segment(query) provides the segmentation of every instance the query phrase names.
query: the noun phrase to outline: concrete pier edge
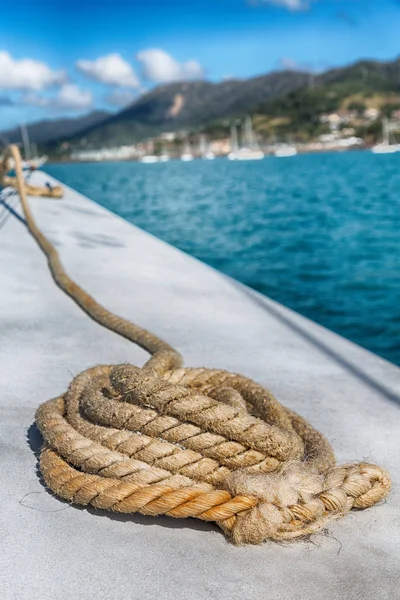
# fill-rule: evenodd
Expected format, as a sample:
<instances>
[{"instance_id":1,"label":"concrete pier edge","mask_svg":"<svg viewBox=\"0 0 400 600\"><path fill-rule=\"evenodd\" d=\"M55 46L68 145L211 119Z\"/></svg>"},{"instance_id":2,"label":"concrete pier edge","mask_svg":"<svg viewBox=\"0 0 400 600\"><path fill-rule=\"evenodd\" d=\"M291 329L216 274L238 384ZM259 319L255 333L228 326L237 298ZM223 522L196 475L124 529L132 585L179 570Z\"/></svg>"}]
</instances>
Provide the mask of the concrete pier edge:
<instances>
[{"instance_id":1,"label":"concrete pier edge","mask_svg":"<svg viewBox=\"0 0 400 600\"><path fill-rule=\"evenodd\" d=\"M38 475L36 453L42 440L32 422L37 404L64 392L72 376L94 364L127 362L143 364L146 353L90 320L52 281L44 256L25 227L16 196L9 196L0 207L0 367L1 439L0 586L2 599L169 599L257 599L391 600L398 597L400 525L398 499L400 419L400 369L384 360L223 275L116 216L68 187L63 201L31 197L30 204L38 224L55 244L69 273L105 306L158 334L182 352L186 365L224 368L253 378L273 391L280 401L309 419L332 442L339 463L366 459L390 470L395 489L383 505L356 513L332 524L328 531L309 540L284 545L269 543L255 547L237 548L229 544L216 526L192 520L115 515L69 506L46 491ZM34 185L56 180L39 171L31 177Z\"/></svg>"}]
</instances>

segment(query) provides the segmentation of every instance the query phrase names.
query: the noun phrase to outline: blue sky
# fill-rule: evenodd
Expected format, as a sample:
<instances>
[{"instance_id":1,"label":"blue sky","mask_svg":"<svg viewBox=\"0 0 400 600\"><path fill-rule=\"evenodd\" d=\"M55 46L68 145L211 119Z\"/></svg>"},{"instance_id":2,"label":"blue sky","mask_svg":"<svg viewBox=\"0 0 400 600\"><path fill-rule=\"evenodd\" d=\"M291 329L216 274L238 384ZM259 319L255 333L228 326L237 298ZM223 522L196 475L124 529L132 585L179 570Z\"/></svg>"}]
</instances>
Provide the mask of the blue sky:
<instances>
[{"instance_id":1,"label":"blue sky","mask_svg":"<svg viewBox=\"0 0 400 600\"><path fill-rule=\"evenodd\" d=\"M400 0L148 0L144 2L113 0L80 1L76 0L22 0L2 6L0 25L0 130L28 121L84 114L95 108L115 110L152 87L172 80L204 77L217 82L225 77L248 77L288 67L318 70L349 63L362 58L390 60L400 55Z\"/></svg>"}]
</instances>

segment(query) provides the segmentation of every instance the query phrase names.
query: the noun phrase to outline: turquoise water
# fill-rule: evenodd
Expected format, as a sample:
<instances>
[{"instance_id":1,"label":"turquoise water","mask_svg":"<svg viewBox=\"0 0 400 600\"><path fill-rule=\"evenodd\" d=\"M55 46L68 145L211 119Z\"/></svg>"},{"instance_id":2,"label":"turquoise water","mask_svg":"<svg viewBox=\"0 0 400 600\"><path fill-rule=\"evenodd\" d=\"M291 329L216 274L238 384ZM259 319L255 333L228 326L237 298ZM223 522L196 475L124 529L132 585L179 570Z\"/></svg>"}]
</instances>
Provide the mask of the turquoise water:
<instances>
[{"instance_id":1,"label":"turquoise water","mask_svg":"<svg viewBox=\"0 0 400 600\"><path fill-rule=\"evenodd\" d=\"M148 165L129 162L119 163L46 165L47 172L133 223L250 286L395 363L400 365L400 155L376 155L366 152L301 156L285 159L267 158L262 161L236 163L225 160L182 162Z\"/></svg>"}]
</instances>

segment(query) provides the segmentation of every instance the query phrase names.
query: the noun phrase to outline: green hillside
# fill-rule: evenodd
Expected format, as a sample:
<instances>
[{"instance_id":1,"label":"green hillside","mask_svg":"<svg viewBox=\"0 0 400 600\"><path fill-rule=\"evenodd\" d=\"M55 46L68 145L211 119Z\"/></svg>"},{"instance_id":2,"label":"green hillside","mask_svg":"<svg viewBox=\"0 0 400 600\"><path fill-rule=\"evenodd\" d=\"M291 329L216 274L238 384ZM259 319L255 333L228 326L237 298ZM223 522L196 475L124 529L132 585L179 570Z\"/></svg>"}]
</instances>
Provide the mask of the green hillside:
<instances>
[{"instance_id":1,"label":"green hillside","mask_svg":"<svg viewBox=\"0 0 400 600\"><path fill-rule=\"evenodd\" d=\"M282 141L307 142L315 139L320 135L329 132L329 126L321 121L321 116L333 113L350 118L347 126L353 128L355 135L362 137L369 143L377 141L381 133L381 118L371 121L362 117L368 108L377 109L381 115L389 116L396 110L400 110L400 60L389 63L381 63L374 61L362 61L352 66L328 71L318 76L309 76L305 85L283 96L261 104L252 112L253 126L259 137L267 142ZM221 119L204 125L204 131L211 137L229 135L231 119Z\"/></svg>"},{"instance_id":2,"label":"green hillside","mask_svg":"<svg viewBox=\"0 0 400 600\"><path fill-rule=\"evenodd\" d=\"M377 108L384 114L389 114L394 110L400 108L400 62L385 64L369 61L363 61L353 66L328 72L318 77L310 78L307 87L292 92L282 98L261 105L255 112L255 128L266 137L275 136L284 138L288 136L300 141L306 141L326 131L326 126L320 121L321 115L330 113L353 114L353 122L359 135L374 135L381 128L372 123L370 127L363 123L362 114L369 108Z\"/></svg>"}]
</instances>

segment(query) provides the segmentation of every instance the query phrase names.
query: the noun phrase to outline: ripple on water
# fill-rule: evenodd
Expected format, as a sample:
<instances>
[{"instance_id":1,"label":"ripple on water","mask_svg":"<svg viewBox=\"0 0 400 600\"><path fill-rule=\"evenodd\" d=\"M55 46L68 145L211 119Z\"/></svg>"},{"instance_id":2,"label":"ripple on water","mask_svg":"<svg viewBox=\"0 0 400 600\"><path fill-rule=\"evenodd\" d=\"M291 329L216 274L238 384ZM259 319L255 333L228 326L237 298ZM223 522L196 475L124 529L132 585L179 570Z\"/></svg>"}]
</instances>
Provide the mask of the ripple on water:
<instances>
[{"instance_id":1,"label":"ripple on water","mask_svg":"<svg viewBox=\"0 0 400 600\"><path fill-rule=\"evenodd\" d=\"M304 156L287 159L266 158L263 162L235 163L226 160L181 162L147 165L129 162L94 164L47 165L46 170L52 175L135 224L310 318L400 365L400 155L377 156L366 152Z\"/></svg>"}]
</instances>

